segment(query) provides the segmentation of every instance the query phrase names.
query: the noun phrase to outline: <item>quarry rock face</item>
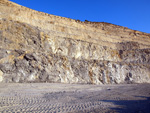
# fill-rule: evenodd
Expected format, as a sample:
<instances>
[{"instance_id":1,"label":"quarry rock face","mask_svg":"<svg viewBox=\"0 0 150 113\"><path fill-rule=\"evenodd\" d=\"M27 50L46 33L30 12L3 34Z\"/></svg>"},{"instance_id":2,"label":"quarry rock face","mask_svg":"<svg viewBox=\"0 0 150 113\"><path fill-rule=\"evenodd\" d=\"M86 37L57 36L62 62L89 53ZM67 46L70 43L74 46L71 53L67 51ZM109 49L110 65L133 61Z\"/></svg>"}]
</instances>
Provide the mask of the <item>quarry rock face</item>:
<instances>
[{"instance_id":1,"label":"quarry rock face","mask_svg":"<svg viewBox=\"0 0 150 113\"><path fill-rule=\"evenodd\" d=\"M78 83L101 84L108 84L131 83L150 83L150 34L145 33L129 29L128 28L106 23L100 22L91 22L87 21L83 22L67 18L52 15L32 10L9 1L5 0L1 0L0 3L0 82L46 82L69 83Z\"/></svg>"}]
</instances>

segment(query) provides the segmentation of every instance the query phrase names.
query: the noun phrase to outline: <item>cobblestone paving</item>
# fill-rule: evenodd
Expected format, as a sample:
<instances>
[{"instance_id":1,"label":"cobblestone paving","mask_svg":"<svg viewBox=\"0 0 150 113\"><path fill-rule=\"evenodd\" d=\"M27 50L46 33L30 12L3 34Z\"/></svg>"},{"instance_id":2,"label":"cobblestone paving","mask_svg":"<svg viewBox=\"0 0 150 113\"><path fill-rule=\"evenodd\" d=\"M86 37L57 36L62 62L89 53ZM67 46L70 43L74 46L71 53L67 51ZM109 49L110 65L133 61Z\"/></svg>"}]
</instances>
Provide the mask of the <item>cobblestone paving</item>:
<instances>
[{"instance_id":1,"label":"cobblestone paving","mask_svg":"<svg viewBox=\"0 0 150 113\"><path fill-rule=\"evenodd\" d=\"M31 113L66 113L78 113L82 112L85 113L90 112L88 113L94 112L92 113L107 112L122 112L149 113L150 111L150 84L135 84L129 85L131 84L121 85L85 85L65 84L61 84L41 83L30 83L26 84L0 84L0 112L5 113L10 113L14 112L18 113L22 112Z\"/></svg>"}]
</instances>

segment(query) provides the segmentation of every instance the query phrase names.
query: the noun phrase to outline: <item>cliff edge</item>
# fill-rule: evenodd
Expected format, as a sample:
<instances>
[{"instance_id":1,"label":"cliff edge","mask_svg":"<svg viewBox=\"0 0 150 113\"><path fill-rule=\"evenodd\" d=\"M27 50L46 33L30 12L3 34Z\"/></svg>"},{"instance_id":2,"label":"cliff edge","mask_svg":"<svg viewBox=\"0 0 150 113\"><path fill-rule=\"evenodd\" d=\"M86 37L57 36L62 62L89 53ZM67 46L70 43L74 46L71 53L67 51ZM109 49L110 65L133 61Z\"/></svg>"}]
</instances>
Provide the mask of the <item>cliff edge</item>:
<instances>
[{"instance_id":1,"label":"cliff edge","mask_svg":"<svg viewBox=\"0 0 150 113\"><path fill-rule=\"evenodd\" d=\"M115 25L101 22L91 22L87 21L83 22L63 17L48 14L30 9L9 1L7 0L1 0L0 3L0 82L46 82L69 83L79 83L102 84L134 83L150 83L150 34L145 33L138 31Z\"/></svg>"}]
</instances>

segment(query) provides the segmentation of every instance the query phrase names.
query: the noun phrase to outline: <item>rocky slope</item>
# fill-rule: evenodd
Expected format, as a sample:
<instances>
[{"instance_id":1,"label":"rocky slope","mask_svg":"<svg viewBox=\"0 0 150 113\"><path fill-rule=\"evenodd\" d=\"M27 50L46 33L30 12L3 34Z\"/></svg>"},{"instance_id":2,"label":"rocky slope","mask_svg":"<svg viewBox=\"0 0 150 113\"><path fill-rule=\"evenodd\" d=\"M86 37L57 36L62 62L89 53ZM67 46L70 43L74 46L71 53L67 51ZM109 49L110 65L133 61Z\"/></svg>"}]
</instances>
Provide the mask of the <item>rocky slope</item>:
<instances>
[{"instance_id":1,"label":"rocky slope","mask_svg":"<svg viewBox=\"0 0 150 113\"><path fill-rule=\"evenodd\" d=\"M121 83L150 83L150 34L145 33L129 29L125 27L117 26L112 24L97 22L91 22L87 21L83 22L67 18L52 15L32 10L14 3L7 0L1 0L0 3L0 82L45 82L78 83L106 84Z\"/></svg>"}]
</instances>

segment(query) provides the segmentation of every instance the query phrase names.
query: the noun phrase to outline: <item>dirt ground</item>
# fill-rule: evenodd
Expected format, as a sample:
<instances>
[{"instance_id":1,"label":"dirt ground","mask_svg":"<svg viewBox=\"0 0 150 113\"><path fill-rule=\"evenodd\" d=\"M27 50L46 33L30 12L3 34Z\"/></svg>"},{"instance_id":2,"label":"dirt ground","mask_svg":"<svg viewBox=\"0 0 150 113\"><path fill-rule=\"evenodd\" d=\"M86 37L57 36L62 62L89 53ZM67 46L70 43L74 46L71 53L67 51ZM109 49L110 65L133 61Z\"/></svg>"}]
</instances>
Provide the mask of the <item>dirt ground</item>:
<instances>
[{"instance_id":1,"label":"dirt ground","mask_svg":"<svg viewBox=\"0 0 150 113\"><path fill-rule=\"evenodd\" d=\"M66 84L44 83L30 83L22 84L24 83L17 84L19 83L13 84L15 83L3 84L1 82L0 87L0 112L5 113L16 112L21 113L19 112L51 113L58 113L56 112L63 113L102 113L100 112L107 113L112 113L116 112L123 113L150 113L150 84L132 84L110 85L96 85L74 84Z\"/></svg>"}]
</instances>

